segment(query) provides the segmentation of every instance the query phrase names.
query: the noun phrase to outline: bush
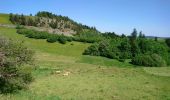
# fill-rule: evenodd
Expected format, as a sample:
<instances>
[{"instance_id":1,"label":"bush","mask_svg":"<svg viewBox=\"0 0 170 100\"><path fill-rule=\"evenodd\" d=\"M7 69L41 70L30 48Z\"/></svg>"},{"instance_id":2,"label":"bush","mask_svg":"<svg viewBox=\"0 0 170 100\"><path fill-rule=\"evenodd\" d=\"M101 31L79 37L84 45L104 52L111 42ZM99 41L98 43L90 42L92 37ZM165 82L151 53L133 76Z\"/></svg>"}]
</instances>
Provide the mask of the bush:
<instances>
[{"instance_id":1,"label":"bush","mask_svg":"<svg viewBox=\"0 0 170 100\"><path fill-rule=\"evenodd\" d=\"M66 44L67 38L65 36L61 35L58 39L59 43L64 44Z\"/></svg>"},{"instance_id":2,"label":"bush","mask_svg":"<svg viewBox=\"0 0 170 100\"><path fill-rule=\"evenodd\" d=\"M25 29L18 29L17 32L18 34L22 34L29 38L42 39L47 39L48 38L50 34L46 32L41 32L33 30Z\"/></svg>"},{"instance_id":3,"label":"bush","mask_svg":"<svg viewBox=\"0 0 170 100\"><path fill-rule=\"evenodd\" d=\"M159 66L163 67L161 66L166 66L166 62L165 61L162 57L157 54L152 54L151 56L153 60L155 63L154 65L157 67Z\"/></svg>"},{"instance_id":4,"label":"bush","mask_svg":"<svg viewBox=\"0 0 170 100\"><path fill-rule=\"evenodd\" d=\"M57 41L58 41L58 36L56 35L51 35L47 38L47 42L53 43Z\"/></svg>"},{"instance_id":5,"label":"bush","mask_svg":"<svg viewBox=\"0 0 170 100\"><path fill-rule=\"evenodd\" d=\"M124 59L128 59L132 57L131 50L131 46L128 40L127 39L123 39L120 43L120 46L119 44L118 48L121 53L122 54L119 54L120 57Z\"/></svg>"},{"instance_id":6,"label":"bush","mask_svg":"<svg viewBox=\"0 0 170 100\"><path fill-rule=\"evenodd\" d=\"M20 90L27 87L27 84L31 82L32 79L31 72L27 71L29 70L23 70L27 68L32 69L29 67L23 67L25 63L26 64L31 64L31 63L33 60L33 52L27 48L23 46L23 44L19 42L15 42L6 38L2 37L0 37L0 93L7 93L16 92L14 91Z\"/></svg>"},{"instance_id":7,"label":"bush","mask_svg":"<svg viewBox=\"0 0 170 100\"><path fill-rule=\"evenodd\" d=\"M85 30L84 31L78 34L76 34L74 39L75 41L84 42L91 43L98 42L102 39L102 35L95 31Z\"/></svg>"},{"instance_id":8,"label":"bush","mask_svg":"<svg viewBox=\"0 0 170 100\"><path fill-rule=\"evenodd\" d=\"M98 49L100 53L100 56L107 57L108 57L109 53L110 53L109 42L105 40L104 40L100 42L99 45Z\"/></svg>"},{"instance_id":9,"label":"bush","mask_svg":"<svg viewBox=\"0 0 170 100\"><path fill-rule=\"evenodd\" d=\"M109 51L107 55L107 58L114 59L119 59L119 57L120 53L119 53L117 48L116 47L114 51L112 47L112 51Z\"/></svg>"},{"instance_id":10,"label":"bush","mask_svg":"<svg viewBox=\"0 0 170 100\"><path fill-rule=\"evenodd\" d=\"M98 56L100 55L100 53L98 49L98 44L96 44L98 43L94 44L88 47L83 53L83 55L87 55Z\"/></svg>"},{"instance_id":11,"label":"bush","mask_svg":"<svg viewBox=\"0 0 170 100\"><path fill-rule=\"evenodd\" d=\"M156 54L142 54L138 55L133 58L132 59L132 64L143 66L153 67L157 67L166 66L165 60L160 56Z\"/></svg>"},{"instance_id":12,"label":"bush","mask_svg":"<svg viewBox=\"0 0 170 100\"><path fill-rule=\"evenodd\" d=\"M69 42L70 42L75 38L71 37L70 37L62 35L54 34L50 34L46 32L42 32L28 29L18 29L17 32L18 34L22 34L29 38L40 39L47 39L47 42L54 43L54 42L59 41L59 43L65 44L67 40Z\"/></svg>"},{"instance_id":13,"label":"bush","mask_svg":"<svg viewBox=\"0 0 170 100\"><path fill-rule=\"evenodd\" d=\"M169 38L165 40L166 44L170 47L170 38Z\"/></svg>"},{"instance_id":14,"label":"bush","mask_svg":"<svg viewBox=\"0 0 170 100\"><path fill-rule=\"evenodd\" d=\"M20 25L18 25L17 24L16 29L24 29L24 26Z\"/></svg>"},{"instance_id":15,"label":"bush","mask_svg":"<svg viewBox=\"0 0 170 100\"><path fill-rule=\"evenodd\" d=\"M119 59L120 62L125 62L125 59Z\"/></svg>"},{"instance_id":16,"label":"bush","mask_svg":"<svg viewBox=\"0 0 170 100\"><path fill-rule=\"evenodd\" d=\"M70 42L74 41L73 40L73 38L71 37L67 37L67 41Z\"/></svg>"},{"instance_id":17,"label":"bush","mask_svg":"<svg viewBox=\"0 0 170 100\"><path fill-rule=\"evenodd\" d=\"M170 53L168 53L168 60L166 61L168 66L169 64L170 66L170 59L169 61L170 57Z\"/></svg>"},{"instance_id":18,"label":"bush","mask_svg":"<svg viewBox=\"0 0 170 100\"><path fill-rule=\"evenodd\" d=\"M119 51L117 47L116 46L112 46L110 45L110 41L104 40L100 41L102 42L96 43L95 43L87 48L84 52L83 54L85 55L100 56L101 56L113 59L118 59L119 53L118 54Z\"/></svg>"}]
</instances>

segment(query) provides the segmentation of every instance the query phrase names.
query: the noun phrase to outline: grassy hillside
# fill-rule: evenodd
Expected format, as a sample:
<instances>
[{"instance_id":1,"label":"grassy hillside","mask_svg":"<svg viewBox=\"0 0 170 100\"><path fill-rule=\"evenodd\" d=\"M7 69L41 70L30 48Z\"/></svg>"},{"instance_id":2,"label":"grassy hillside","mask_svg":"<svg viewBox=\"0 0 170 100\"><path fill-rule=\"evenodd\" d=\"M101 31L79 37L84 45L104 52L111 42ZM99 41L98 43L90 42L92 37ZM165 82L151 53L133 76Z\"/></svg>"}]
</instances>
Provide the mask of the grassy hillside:
<instances>
[{"instance_id":1,"label":"grassy hillside","mask_svg":"<svg viewBox=\"0 0 170 100\"><path fill-rule=\"evenodd\" d=\"M17 34L15 29L4 28L0 27L0 34L17 40L23 40L28 47L33 49L36 53L35 58L35 65L36 69L33 73L35 79L30 86L28 90L23 90L16 94L0 95L1 99L4 100L8 99L13 100L25 100L23 99L30 100L49 100L53 99L55 100L59 99L66 100L71 99L75 100L79 99L84 100L90 99L97 100L113 100L111 99L120 100L130 100L134 99L141 100L145 99L154 100L165 100L170 99L170 86L169 88L170 79L169 72L170 68L154 68L156 69L150 68L135 68L128 64L124 63L116 62L116 61L100 57L82 56L81 54L86 47L91 44L87 44L76 42L68 43L64 45L57 43L51 43L53 44L48 43L44 40L36 40L27 38L21 35ZM69 76L62 76L66 72L70 72ZM61 71L61 73L57 74L56 71ZM162 69L161 74L156 74L161 72L159 69ZM165 73L163 69L167 69Z\"/></svg>"},{"instance_id":2,"label":"grassy hillside","mask_svg":"<svg viewBox=\"0 0 170 100\"><path fill-rule=\"evenodd\" d=\"M11 22L9 20L9 15L7 14L1 14L0 12L0 24L11 24Z\"/></svg>"},{"instance_id":3,"label":"grassy hillside","mask_svg":"<svg viewBox=\"0 0 170 100\"><path fill-rule=\"evenodd\" d=\"M10 28L0 27L0 36L5 36L15 40L24 41L24 44L35 51L35 70L31 73L33 73L35 79L30 85L28 90L22 90L17 93L4 95L0 94L0 100L90 100L150 100L166 100L170 99L170 85L169 87L170 79L170 67L152 68L147 68L137 67L133 66L127 62L122 63L115 60L99 57L83 56L82 53L90 44L86 43L73 42L64 44L64 45L57 43L48 43L44 40L38 40L27 38L22 35L17 34L15 29ZM5 18L0 15L4 22L8 22L7 18ZM62 75L66 72L70 72L71 73L67 76ZM56 71L61 71L60 73L56 73Z\"/></svg>"}]
</instances>

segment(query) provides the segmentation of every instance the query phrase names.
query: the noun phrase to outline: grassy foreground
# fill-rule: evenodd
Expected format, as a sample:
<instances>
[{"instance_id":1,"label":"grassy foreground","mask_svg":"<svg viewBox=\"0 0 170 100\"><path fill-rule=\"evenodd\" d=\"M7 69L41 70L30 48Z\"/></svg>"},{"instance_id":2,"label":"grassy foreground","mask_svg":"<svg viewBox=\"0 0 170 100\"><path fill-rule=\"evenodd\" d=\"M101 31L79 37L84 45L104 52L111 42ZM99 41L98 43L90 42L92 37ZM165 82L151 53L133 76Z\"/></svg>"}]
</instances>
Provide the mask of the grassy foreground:
<instances>
[{"instance_id":1,"label":"grassy foreground","mask_svg":"<svg viewBox=\"0 0 170 100\"><path fill-rule=\"evenodd\" d=\"M6 36L15 40L24 41L25 45L32 49L36 52L35 57L35 69L33 73L35 79L30 85L28 90L23 90L18 92L14 94L0 95L0 100L166 100L170 99L170 85L169 87L170 79L170 67L152 68L145 68L137 67L133 66L127 62L123 63L114 60L101 57L97 57L85 56L81 55L84 49L88 47L91 44L75 42L68 43L64 45L57 43L51 43L53 44L48 43L44 40L40 40L30 39L16 33L16 29L0 27L0 36ZM71 73L67 76L62 75L66 72L70 72ZM60 71L60 73L56 73L56 71Z\"/></svg>"}]
</instances>

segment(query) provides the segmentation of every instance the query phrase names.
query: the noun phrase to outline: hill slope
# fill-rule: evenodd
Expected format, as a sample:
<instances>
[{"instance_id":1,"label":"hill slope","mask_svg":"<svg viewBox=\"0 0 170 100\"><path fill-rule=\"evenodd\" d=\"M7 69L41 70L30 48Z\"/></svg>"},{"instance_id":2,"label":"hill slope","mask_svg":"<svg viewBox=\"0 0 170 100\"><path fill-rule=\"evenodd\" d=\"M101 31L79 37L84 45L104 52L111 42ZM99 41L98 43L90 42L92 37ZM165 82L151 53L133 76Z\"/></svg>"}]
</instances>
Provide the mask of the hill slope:
<instances>
[{"instance_id":1,"label":"hill slope","mask_svg":"<svg viewBox=\"0 0 170 100\"><path fill-rule=\"evenodd\" d=\"M57 33L70 34L74 34L83 32L85 30L93 31L97 31L94 27L90 27L85 25L83 25L74 21L66 16L64 16L53 14L49 12L41 11L43 12L39 12L34 16L31 15L29 16L14 14L10 14L9 17L10 21L14 24L28 26L34 26L34 29L38 30L38 27L40 31L48 31L50 33Z\"/></svg>"},{"instance_id":2,"label":"hill slope","mask_svg":"<svg viewBox=\"0 0 170 100\"><path fill-rule=\"evenodd\" d=\"M86 100L90 99L97 100L101 99L102 100L130 100L134 99L139 100L147 99L152 100L165 100L170 99L170 89L169 85L170 81L169 71L169 67L166 67L166 72L163 72L164 67L160 68L162 70L160 75L156 73L160 73L159 67L152 70L152 68L136 68L129 64L116 61L101 57L82 56L82 52L91 44L86 43L72 42L64 45L57 43L51 43L53 44L48 43L44 40L38 40L27 38L22 35L16 34L16 29L0 27L0 36L2 35L11 38L15 40L23 40L28 47L32 49L36 52L35 59L35 69L33 72L35 79L30 85L28 90L23 90L18 93L14 94L10 94L4 95L0 94L0 99L5 100L9 99L12 100L60 100L62 99L67 100L71 99L80 100ZM67 76L63 76L67 72L71 73ZM61 71L60 73L56 73L56 71Z\"/></svg>"},{"instance_id":3,"label":"hill slope","mask_svg":"<svg viewBox=\"0 0 170 100\"><path fill-rule=\"evenodd\" d=\"M7 14L1 14L0 12L0 24L12 24L10 20L9 19L9 15Z\"/></svg>"}]
</instances>

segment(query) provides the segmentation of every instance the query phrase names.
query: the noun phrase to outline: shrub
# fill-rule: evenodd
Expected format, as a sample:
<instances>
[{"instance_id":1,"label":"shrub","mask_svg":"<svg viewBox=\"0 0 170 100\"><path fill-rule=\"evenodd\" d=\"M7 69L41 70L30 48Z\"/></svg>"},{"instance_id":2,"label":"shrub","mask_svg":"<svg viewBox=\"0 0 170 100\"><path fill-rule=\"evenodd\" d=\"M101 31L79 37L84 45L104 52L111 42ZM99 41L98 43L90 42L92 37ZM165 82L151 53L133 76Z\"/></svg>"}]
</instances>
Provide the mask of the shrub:
<instances>
[{"instance_id":1,"label":"shrub","mask_svg":"<svg viewBox=\"0 0 170 100\"><path fill-rule=\"evenodd\" d=\"M40 39L47 39L48 38L50 34L46 32L34 32L37 33L37 37L35 38Z\"/></svg>"},{"instance_id":2,"label":"shrub","mask_svg":"<svg viewBox=\"0 0 170 100\"><path fill-rule=\"evenodd\" d=\"M107 55L107 58L115 59L119 59L120 52L119 51L117 47L111 47Z\"/></svg>"},{"instance_id":3,"label":"shrub","mask_svg":"<svg viewBox=\"0 0 170 100\"><path fill-rule=\"evenodd\" d=\"M121 53L119 56L124 59L128 59L131 58L132 54L131 53L131 46L128 40L127 39L123 39L120 43L120 46L119 44L118 48Z\"/></svg>"},{"instance_id":4,"label":"shrub","mask_svg":"<svg viewBox=\"0 0 170 100\"><path fill-rule=\"evenodd\" d=\"M169 61L170 57L170 53L168 53L168 60L166 61L168 66L169 64L170 66L170 59Z\"/></svg>"},{"instance_id":5,"label":"shrub","mask_svg":"<svg viewBox=\"0 0 170 100\"><path fill-rule=\"evenodd\" d=\"M66 44L67 38L66 40L65 36L61 35L61 37L60 35L58 39L59 43L64 44Z\"/></svg>"},{"instance_id":6,"label":"shrub","mask_svg":"<svg viewBox=\"0 0 170 100\"><path fill-rule=\"evenodd\" d=\"M18 25L17 24L16 29L24 29L24 26L20 25Z\"/></svg>"},{"instance_id":7,"label":"shrub","mask_svg":"<svg viewBox=\"0 0 170 100\"><path fill-rule=\"evenodd\" d=\"M125 59L119 59L120 62L125 62Z\"/></svg>"},{"instance_id":8,"label":"shrub","mask_svg":"<svg viewBox=\"0 0 170 100\"><path fill-rule=\"evenodd\" d=\"M109 54L110 49L109 46L109 42L104 40L100 42L99 45L98 49L100 53L100 57L101 56L107 57Z\"/></svg>"},{"instance_id":9,"label":"shrub","mask_svg":"<svg viewBox=\"0 0 170 100\"><path fill-rule=\"evenodd\" d=\"M74 41L73 40L73 38L71 37L67 37L67 41L70 42Z\"/></svg>"},{"instance_id":10,"label":"shrub","mask_svg":"<svg viewBox=\"0 0 170 100\"><path fill-rule=\"evenodd\" d=\"M59 43L65 44L67 40L68 41L70 42L75 38L71 37L70 37L62 35L54 34L50 34L46 32L42 32L28 29L18 29L17 32L18 34L22 34L29 38L40 39L47 39L47 42L54 43L54 42L59 41Z\"/></svg>"},{"instance_id":11,"label":"shrub","mask_svg":"<svg viewBox=\"0 0 170 100\"><path fill-rule=\"evenodd\" d=\"M157 67L166 66L165 60L160 56L156 54L141 54L139 55L138 55L132 58L132 64L143 66L153 67Z\"/></svg>"},{"instance_id":12,"label":"shrub","mask_svg":"<svg viewBox=\"0 0 170 100\"><path fill-rule=\"evenodd\" d=\"M51 35L47 38L47 42L53 43L57 41L58 41L58 36L56 35Z\"/></svg>"},{"instance_id":13,"label":"shrub","mask_svg":"<svg viewBox=\"0 0 170 100\"><path fill-rule=\"evenodd\" d=\"M87 48L83 53L85 55L99 56L100 54L99 50L98 49L98 44L96 43L92 45Z\"/></svg>"},{"instance_id":14,"label":"shrub","mask_svg":"<svg viewBox=\"0 0 170 100\"><path fill-rule=\"evenodd\" d=\"M100 41L102 42L96 43L95 43L87 48L84 52L83 54L86 55L99 56L108 57L106 58L116 59L120 57L118 57L119 55L118 51L119 53L119 51L117 47L115 46L110 45L110 41L104 40Z\"/></svg>"},{"instance_id":15,"label":"shrub","mask_svg":"<svg viewBox=\"0 0 170 100\"><path fill-rule=\"evenodd\" d=\"M23 70L27 68L27 69L31 67L24 67L23 68L24 64L30 64L33 60L33 52L27 48L23 46L23 44L19 42L15 42L6 38L2 37L0 37L0 93L9 93L14 92L18 90L20 90L27 87L27 84L31 82L32 79L31 72L27 71L29 70Z\"/></svg>"},{"instance_id":16,"label":"shrub","mask_svg":"<svg viewBox=\"0 0 170 100\"><path fill-rule=\"evenodd\" d=\"M165 61L162 57L157 54L152 54L151 56L154 62L154 64L156 67L159 66L166 66L166 62Z\"/></svg>"},{"instance_id":17,"label":"shrub","mask_svg":"<svg viewBox=\"0 0 170 100\"><path fill-rule=\"evenodd\" d=\"M98 42L102 39L102 35L95 31L85 30L84 31L78 34L76 34L74 39L75 41L84 42L91 43Z\"/></svg>"},{"instance_id":18,"label":"shrub","mask_svg":"<svg viewBox=\"0 0 170 100\"><path fill-rule=\"evenodd\" d=\"M48 38L50 34L46 32L41 32L33 30L27 29L18 29L17 32L18 34L22 34L29 38L42 39L47 39Z\"/></svg>"},{"instance_id":19,"label":"shrub","mask_svg":"<svg viewBox=\"0 0 170 100\"><path fill-rule=\"evenodd\" d=\"M165 40L166 44L170 47L170 38L169 38Z\"/></svg>"}]
</instances>

